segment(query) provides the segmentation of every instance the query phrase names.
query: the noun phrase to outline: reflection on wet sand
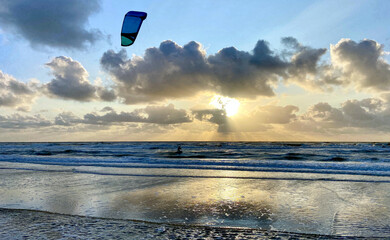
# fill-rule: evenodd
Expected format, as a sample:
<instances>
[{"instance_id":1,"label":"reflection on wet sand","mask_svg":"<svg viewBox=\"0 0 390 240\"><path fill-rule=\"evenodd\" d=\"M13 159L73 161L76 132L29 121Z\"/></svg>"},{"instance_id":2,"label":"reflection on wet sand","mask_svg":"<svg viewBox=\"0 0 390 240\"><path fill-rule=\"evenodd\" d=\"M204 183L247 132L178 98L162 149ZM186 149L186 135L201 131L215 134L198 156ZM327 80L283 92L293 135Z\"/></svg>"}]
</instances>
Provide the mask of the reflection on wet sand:
<instances>
[{"instance_id":1,"label":"reflection on wet sand","mask_svg":"<svg viewBox=\"0 0 390 240\"><path fill-rule=\"evenodd\" d=\"M128 176L112 176L75 173L41 172L25 171L21 174L14 170L15 174L10 174L8 169L0 190L0 207L15 208L36 209L59 213L114 218L144 220L156 222L235 227L244 227L293 232L327 234L339 234L359 236L381 236L390 235L390 223L388 217L390 213L390 192L389 183L312 181L298 180L268 180L236 178L184 178ZM205 173L200 170L198 174L194 171L195 177ZM275 177L277 173L266 173L271 177ZM230 176L227 170L225 176Z\"/></svg>"},{"instance_id":2,"label":"reflection on wet sand","mask_svg":"<svg viewBox=\"0 0 390 240\"><path fill-rule=\"evenodd\" d=\"M207 180L192 180L182 181L178 184L158 186L119 194L113 201L113 210L124 214L129 213L132 215L137 212L143 219L179 223L201 224L214 225L220 225L227 222L234 222L236 226L247 226L250 221L252 226L260 227L264 229L270 229L271 217L273 205L267 198L269 198L265 192L258 190L256 194L246 192L245 187L240 187L236 180L232 179L209 179Z\"/></svg>"}]
</instances>

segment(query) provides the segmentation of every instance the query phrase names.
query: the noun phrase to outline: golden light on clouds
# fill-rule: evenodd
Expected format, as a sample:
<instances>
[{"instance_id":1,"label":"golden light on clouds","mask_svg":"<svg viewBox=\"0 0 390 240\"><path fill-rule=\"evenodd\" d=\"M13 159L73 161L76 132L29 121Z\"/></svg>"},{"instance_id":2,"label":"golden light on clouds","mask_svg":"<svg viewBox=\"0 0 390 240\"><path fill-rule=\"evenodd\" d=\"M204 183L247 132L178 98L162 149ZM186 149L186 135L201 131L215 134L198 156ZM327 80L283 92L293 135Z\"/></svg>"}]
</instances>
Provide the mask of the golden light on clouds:
<instances>
[{"instance_id":1,"label":"golden light on clouds","mask_svg":"<svg viewBox=\"0 0 390 240\"><path fill-rule=\"evenodd\" d=\"M229 117L235 115L238 111L240 104L240 102L236 99L222 96L218 95L215 95L211 100L209 104L214 107L218 109L223 110L225 111L227 116Z\"/></svg>"}]
</instances>

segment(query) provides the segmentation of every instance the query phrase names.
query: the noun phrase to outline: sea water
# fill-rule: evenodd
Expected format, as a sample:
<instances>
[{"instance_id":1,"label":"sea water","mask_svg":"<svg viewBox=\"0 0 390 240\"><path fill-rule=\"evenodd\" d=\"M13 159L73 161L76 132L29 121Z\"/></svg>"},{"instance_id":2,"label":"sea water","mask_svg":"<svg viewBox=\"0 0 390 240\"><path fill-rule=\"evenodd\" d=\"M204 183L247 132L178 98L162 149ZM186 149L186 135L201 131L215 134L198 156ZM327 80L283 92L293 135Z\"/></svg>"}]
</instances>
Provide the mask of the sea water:
<instances>
[{"instance_id":1,"label":"sea water","mask_svg":"<svg viewBox=\"0 0 390 240\"><path fill-rule=\"evenodd\" d=\"M249 228L274 231L349 236L376 237L390 237L390 146L386 143L327 143L241 142L68 142L64 143L0 143L0 208L41 210L56 213L118 219L140 220L168 224L196 225L216 227ZM176 153L179 144L183 153Z\"/></svg>"}]
</instances>

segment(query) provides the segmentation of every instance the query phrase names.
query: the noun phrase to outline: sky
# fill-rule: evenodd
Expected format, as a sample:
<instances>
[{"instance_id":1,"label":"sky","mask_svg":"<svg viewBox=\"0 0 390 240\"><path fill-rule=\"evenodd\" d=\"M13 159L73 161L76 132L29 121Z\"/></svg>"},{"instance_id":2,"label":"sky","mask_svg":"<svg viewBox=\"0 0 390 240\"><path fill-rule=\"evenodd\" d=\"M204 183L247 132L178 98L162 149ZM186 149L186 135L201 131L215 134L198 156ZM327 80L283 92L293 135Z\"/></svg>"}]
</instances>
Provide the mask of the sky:
<instances>
[{"instance_id":1,"label":"sky","mask_svg":"<svg viewBox=\"0 0 390 240\"><path fill-rule=\"evenodd\" d=\"M290 1L286 0L264 1L195 0L191 1L169 0L164 1L154 0L133 1L83 0L54 1L49 0L0 0L0 141L275 141L388 141L390 137L390 19L390 2L386 0L310 0ZM142 11L148 14L133 45L121 48L120 33L124 15L129 11Z\"/></svg>"}]
</instances>

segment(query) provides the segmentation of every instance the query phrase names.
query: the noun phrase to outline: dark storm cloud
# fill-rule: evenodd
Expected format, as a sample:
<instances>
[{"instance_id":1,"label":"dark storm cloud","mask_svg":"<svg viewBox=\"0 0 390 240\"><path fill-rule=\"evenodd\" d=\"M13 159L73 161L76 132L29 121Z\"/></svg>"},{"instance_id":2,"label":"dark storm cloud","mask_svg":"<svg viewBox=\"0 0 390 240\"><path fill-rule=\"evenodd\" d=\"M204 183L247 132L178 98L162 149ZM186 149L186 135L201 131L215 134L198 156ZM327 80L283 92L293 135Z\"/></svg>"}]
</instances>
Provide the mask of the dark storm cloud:
<instances>
[{"instance_id":1,"label":"dark storm cloud","mask_svg":"<svg viewBox=\"0 0 390 240\"><path fill-rule=\"evenodd\" d=\"M26 84L17 80L13 77L9 75L5 74L0 70L0 106L15 107L20 107L24 108L30 105L37 94L37 83L30 82Z\"/></svg>"},{"instance_id":2,"label":"dark storm cloud","mask_svg":"<svg viewBox=\"0 0 390 240\"><path fill-rule=\"evenodd\" d=\"M365 90L367 89L377 91L383 91L390 90L390 65L385 61L383 57L385 53L382 45L373 40L366 39L358 42L348 39L342 39L335 45L331 45L331 52L332 64L342 72L343 80L344 84L352 84L360 90Z\"/></svg>"},{"instance_id":3,"label":"dark storm cloud","mask_svg":"<svg viewBox=\"0 0 390 240\"><path fill-rule=\"evenodd\" d=\"M191 96L201 91L213 91L226 96L252 98L259 96L274 96L272 86L278 82L278 76L282 76L287 65L281 58L272 52L265 41L259 41L252 52L240 51L233 47L225 48L213 55L207 57L205 52L199 43L193 41L181 47L172 41L168 40L161 43L158 48L150 48L145 51L144 57L135 57L129 60L124 49L117 53L112 50L105 52L100 61L103 68L111 75L118 86L120 97L124 98L127 104L158 101L170 98L178 98Z\"/></svg>"},{"instance_id":4,"label":"dark storm cloud","mask_svg":"<svg viewBox=\"0 0 390 240\"><path fill-rule=\"evenodd\" d=\"M52 71L54 78L48 84L44 85L44 89L47 95L52 97L56 97L80 101L88 101L95 100L99 99L105 101L112 101L116 99L116 95L114 91L100 86L96 86L91 84L88 79L88 73L84 67L78 62L74 60L69 57L64 56L60 56L55 58L50 62L46 64Z\"/></svg>"},{"instance_id":5,"label":"dark storm cloud","mask_svg":"<svg viewBox=\"0 0 390 240\"><path fill-rule=\"evenodd\" d=\"M68 0L64 1L42 0L2 0L0 10L0 23L3 28L10 30L22 36L30 42L32 46L46 46L58 48L72 48L81 49L93 43L97 40L102 38L102 33L96 29L87 29L88 18L100 9L100 4L98 0Z\"/></svg>"}]
</instances>

